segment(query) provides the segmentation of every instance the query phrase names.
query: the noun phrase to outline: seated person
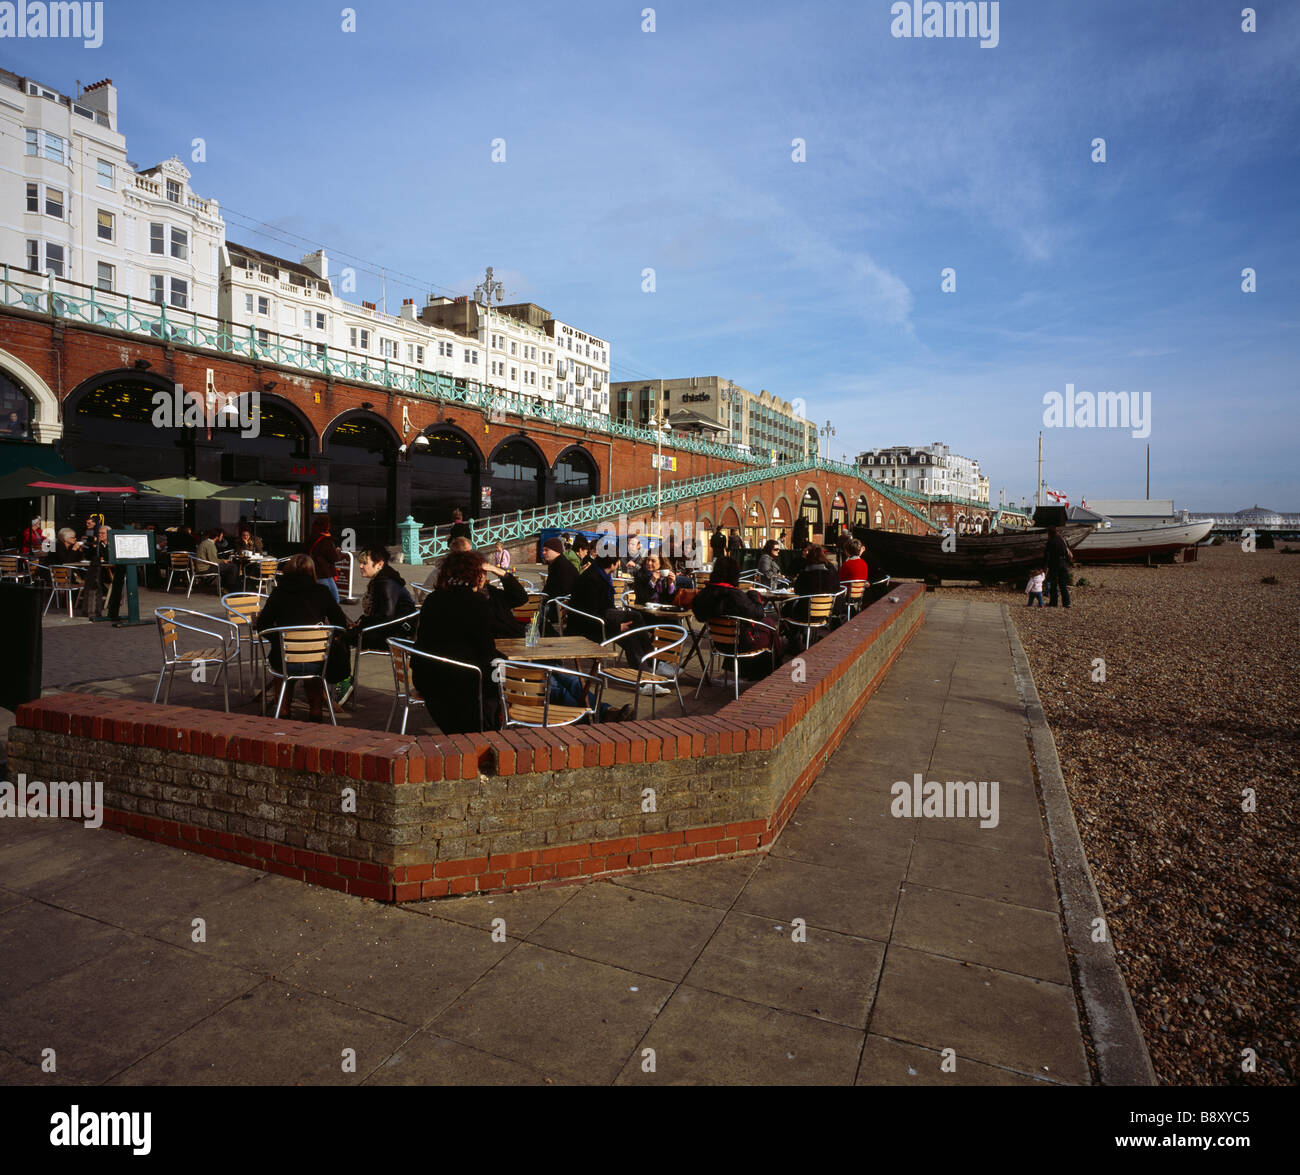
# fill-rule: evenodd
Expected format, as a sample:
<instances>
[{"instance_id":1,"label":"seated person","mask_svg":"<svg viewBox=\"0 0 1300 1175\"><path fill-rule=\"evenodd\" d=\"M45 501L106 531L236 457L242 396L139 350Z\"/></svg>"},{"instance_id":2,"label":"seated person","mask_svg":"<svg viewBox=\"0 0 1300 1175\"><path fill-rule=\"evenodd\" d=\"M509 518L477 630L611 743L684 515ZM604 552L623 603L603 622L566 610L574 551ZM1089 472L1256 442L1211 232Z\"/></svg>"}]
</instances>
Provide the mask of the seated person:
<instances>
[{"instance_id":1,"label":"seated person","mask_svg":"<svg viewBox=\"0 0 1300 1175\"><path fill-rule=\"evenodd\" d=\"M796 596L804 596L818 594L836 594L840 589L839 573L833 559L824 548L818 545L810 545L807 550L807 560L804 567L795 579L793 585ZM801 600L792 605L789 615L798 620L807 620L809 601Z\"/></svg>"},{"instance_id":2,"label":"seated person","mask_svg":"<svg viewBox=\"0 0 1300 1175\"><path fill-rule=\"evenodd\" d=\"M48 563L59 565L78 562L84 560L87 556L83 544L77 540L75 532L72 527L63 527L58 530L55 546L49 554Z\"/></svg>"},{"instance_id":3,"label":"seated person","mask_svg":"<svg viewBox=\"0 0 1300 1175\"><path fill-rule=\"evenodd\" d=\"M348 621L327 588L317 582L313 560L306 554L297 554L286 562L274 587L257 618L255 627L259 632L274 628L326 624L346 630ZM326 681L332 684L346 678L349 668L346 644L337 638L332 644L326 668ZM320 680L305 682L310 721L322 721L325 689ZM268 653L270 664L278 672L283 672L283 661L277 640ZM284 709L275 717L289 717L293 698L293 682L286 687ZM267 690L268 696L277 697L281 683L272 680Z\"/></svg>"},{"instance_id":4,"label":"seated person","mask_svg":"<svg viewBox=\"0 0 1300 1175\"><path fill-rule=\"evenodd\" d=\"M556 536L544 542L541 554L542 560L548 569L542 592L546 601L571 596L579 577L579 572L566 556L562 540Z\"/></svg>"},{"instance_id":5,"label":"seated person","mask_svg":"<svg viewBox=\"0 0 1300 1175\"><path fill-rule=\"evenodd\" d=\"M526 633L528 623L518 620L512 611L528 603L529 594L512 571L489 564L484 564L485 579L482 591L488 601L491 614L491 630L494 637L509 638L522 638ZM493 579L497 580L496 585L491 584Z\"/></svg>"},{"instance_id":6,"label":"seated person","mask_svg":"<svg viewBox=\"0 0 1300 1175\"><path fill-rule=\"evenodd\" d=\"M640 604L652 603L661 604L669 604L677 590L676 573L669 567L660 567L658 556L648 555L640 569L633 574L633 586L636 602Z\"/></svg>"},{"instance_id":7,"label":"seated person","mask_svg":"<svg viewBox=\"0 0 1300 1175\"><path fill-rule=\"evenodd\" d=\"M265 554L264 544L261 539L253 535L250 527L246 525L241 527L238 536L238 540L235 546L236 550L243 552L250 551L258 555Z\"/></svg>"},{"instance_id":8,"label":"seated person","mask_svg":"<svg viewBox=\"0 0 1300 1175\"><path fill-rule=\"evenodd\" d=\"M568 613L565 622L565 635L583 636L598 643L634 628L642 627L642 617L632 611L616 607L611 570L617 563L615 556L597 556L575 585L569 603L575 609L603 621L603 626L584 616ZM633 665L638 664L641 657L650 650L653 642L649 633L639 632L622 642ZM665 694L663 687L656 687Z\"/></svg>"},{"instance_id":9,"label":"seated person","mask_svg":"<svg viewBox=\"0 0 1300 1175\"><path fill-rule=\"evenodd\" d=\"M194 552L195 558L213 564L219 575L220 590L223 594L233 591L237 585L239 577L238 569L231 563L221 561L218 544L223 537L223 531L219 526L208 530ZM194 568L196 574L210 573L215 568L196 564Z\"/></svg>"},{"instance_id":10,"label":"seated person","mask_svg":"<svg viewBox=\"0 0 1300 1175\"><path fill-rule=\"evenodd\" d=\"M457 553L463 553L472 551L472 545L470 539L465 534L450 538L448 554ZM422 586L429 591L435 590L441 570L441 563L436 563L426 578Z\"/></svg>"},{"instance_id":11,"label":"seated person","mask_svg":"<svg viewBox=\"0 0 1300 1175\"><path fill-rule=\"evenodd\" d=\"M843 546L847 556L841 566L839 577L841 583L853 580L861 580L865 581L869 579L869 571L868 564L862 556L864 548L862 543L855 538L849 537L844 540Z\"/></svg>"},{"instance_id":12,"label":"seated person","mask_svg":"<svg viewBox=\"0 0 1300 1175\"><path fill-rule=\"evenodd\" d=\"M621 572L630 575L639 570L644 560L645 555L639 536L633 535L627 540L627 556L618 563Z\"/></svg>"},{"instance_id":13,"label":"seated person","mask_svg":"<svg viewBox=\"0 0 1300 1175\"><path fill-rule=\"evenodd\" d=\"M418 610L402 576L389 565L389 551L380 545L362 552L359 568L368 583L362 602L362 615L349 626L348 643L355 646L360 638L365 649L387 651L387 638L410 639L415 630L415 624L394 626L372 636L365 635L365 629L406 616L413 616Z\"/></svg>"},{"instance_id":14,"label":"seated person","mask_svg":"<svg viewBox=\"0 0 1300 1175\"><path fill-rule=\"evenodd\" d=\"M444 734L463 733L480 730L480 704L486 707L488 728L495 726L495 684L492 679L493 661L500 658L491 632L492 612L490 601L482 593L486 578L483 558L473 551L451 551L440 564L435 585L421 608L416 648L435 655L479 667L481 694L475 692L475 679L467 671L421 658L412 658L412 677L433 722Z\"/></svg>"},{"instance_id":15,"label":"seated person","mask_svg":"<svg viewBox=\"0 0 1300 1175\"><path fill-rule=\"evenodd\" d=\"M776 539L770 539L764 544L758 559L757 570L760 578L770 587L774 587L777 579L784 579L776 556L779 545Z\"/></svg>"},{"instance_id":16,"label":"seated person","mask_svg":"<svg viewBox=\"0 0 1300 1175\"><path fill-rule=\"evenodd\" d=\"M692 605L693 614L702 622L729 617L746 618L763 621L765 613L762 598L755 592L745 592L738 587L740 570L737 559L726 555L715 558L710 583L696 595ZM757 680L769 674L783 656L781 639L766 629L740 624L739 631L741 652L772 648L773 656L746 658L740 662L742 676L749 680Z\"/></svg>"},{"instance_id":17,"label":"seated person","mask_svg":"<svg viewBox=\"0 0 1300 1175\"><path fill-rule=\"evenodd\" d=\"M188 525L181 525L168 540L168 547L169 551L196 553L197 543L193 531Z\"/></svg>"}]
</instances>

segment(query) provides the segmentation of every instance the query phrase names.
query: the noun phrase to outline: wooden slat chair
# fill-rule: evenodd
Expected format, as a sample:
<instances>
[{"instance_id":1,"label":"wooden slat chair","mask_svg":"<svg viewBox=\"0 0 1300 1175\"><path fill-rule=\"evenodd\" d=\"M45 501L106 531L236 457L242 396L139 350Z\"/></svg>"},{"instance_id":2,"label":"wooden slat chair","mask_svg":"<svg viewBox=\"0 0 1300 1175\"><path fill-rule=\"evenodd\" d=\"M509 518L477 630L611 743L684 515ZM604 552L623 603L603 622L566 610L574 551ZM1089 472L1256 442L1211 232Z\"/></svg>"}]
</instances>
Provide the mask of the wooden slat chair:
<instances>
[{"instance_id":1,"label":"wooden slat chair","mask_svg":"<svg viewBox=\"0 0 1300 1175\"><path fill-rule=\"evenodd\" d=\"M711 578L711 573L702 571L694 575L696 590L702 590L709 585Z\"/></svg>"},{"instance_id":2,"label":"wooden slat chair","mask_svg":"<svg viewBox=\"0 0 1300 1175\"><path fill-rule=\"evenodd\" d=\"M589 717L595 721L598 717L604 682L599 677L551 665L503 660L496 664L493 676L498 680L503 727L551 728L570 725ZM583 706L557 704L550 701L551 681L557 676L575 678L584 683L584 695L588 703ZM595 690L593 699L590 693L593 685Z\"/></svg>"},{"instance_id":3,"label":"wooden slat chair","mask_svg":"<svg viewBox=\"0 0 1300 1175\"><path fill-rule=\"evenodd\" d=\"M419 658L451 667L473 675L475 689L479 698L479 731L485 730L486 722L483 706L482 670L476 665L438 656L415 648L412 642L389 637L387 641L391 655L395 689L395 696L385 728L389 732L398 707L402 706L402 718L399 733L405 734L411 710L425 705L424 699L419 693L414 681L411 666L411 658ZM467 677L466 688L470 684Z\"/></svg>"},{"instance_id":4,"label":"wooden slat chair","mask_svg":"<svg viewBox=\"0 0 1300 1175\"><path fill-rule=\"evenodd\" d=\"M566 604L571 597L563 596L561 597L547 598L542 610L544 635L548 635L553 632L563 635L563 618L560 613L559 605Z\"/></svg>"},{"instance_id":5,"label":"wooden slat chair","mask_svg":"<svg viewBox=\"0 0 1300 1175\"><path fill-rule=\"evenodd\" d=\"M280 566L279 561L274 558L268 557L255 560L247 564L245 572L245 588L249 588L250 580L254 591L261 595L269 596L270 590L274 585Z\"/></svg>"},{"instance_id":6,"label":"wooden slat chair","mask_svg":"<svg viewBox=\"0 0 1300 1175\"><path fill-rule=\"evenodd\" d=\"M696 697L711 672L715 656L724 662L729 660L733 662L734 696L739 698L739 661L759 656L770 656L774 671L776 666L775 649L777 629L765 622L745 617L728 616L708 621L709 643L709 656L708 667L697 686ZM739 650L740 636L738 625L747 624L755 628L766 629L771 635L771 648L753 650L746 652Z\"/></svg>"},{"instance_id":7,"label":"wooden slat chair","mask_svg":"<svg viewBox=\"0 0 1300 1175\"><path fill-rule=\"evenodd\" d=\"M27 559L16 555L0 555L0 582L31 583L32 579L30 567Z\"/></svg>"},{"instance_id":8,"label":"wooden slat chair","mask_svg":"<svg viewBox=\"0 0 1300 1175\"><path fill-rule=\"evenodd\" d=\"M829 629L830 622L837 600L844 595L844 589L832 593L822 593L797 596L781 601L780 610L783 622L790 627L803 629L805 633L805 650L809 649L811 642L811 632L815 629ZM790 610L801 601L807 601L807 613L804 619L795 619L790 614Z\"/></svg>"},{"instance_id":9,"label":"wooden slat chair","mask_svg":"<svg viewBox=\"0 0 1300 1175\"><path fill-rule=\"evenodd\" d=\"M842 582L843 595L840 599L846 621L852 619L853 615L863 606L869 581L865 580L850 580Z\"/></svg>"},{"instance_id":10,"label":"wooden slat chair","mask_svg":"<svg viewBox=\"0 0 1300 1175\"><path fill-rule=\"evenodd\" d=\"M511 610L516 621L526 625L530 623L541 607L543 599L540 595L529 599L523 604Z\"/></svg>"},{"instance_id":11,"label":"wooden slat chair","mask_svg":"<svg viewBox=\"0 0 1300 1175\"><path fill-rule=\"evenodd\" d=\"M211 579L219 595L221 586L220 564L199 558L198 556L183 553L188 560L189 564L189 584L187 592L187 599L191 596L195 583L201 580Z\"/></svg>"},{"instance_id":12,"label":"wooden slat chair","mask_svg":"<svg viewBox=\"0 0 1300 1175\"><path fill-rule=\"evenodd\" d=\"M229 593L221 598L221 602L226 611L227 619L234 625L239 648L240 692L244 693L243 674L243 650L247 648L250 681L257 681L257 665L263 646L255 631L255 622L266 598L256 593Z\"/></svg>"},{"instance_id":13,"label":"wooden slat chair","mask_svg":"<svg viewBox=\"0 0 1300 1175\"><path fill-rule=\"evenodd\" d=\"M153 700L156 704L161 691L164 705L168 702L176 670L180 666L188 669L192 677L197 666L202 666L205 679L207 666L215 665L223 683L224 707L229 714L228 668L231 661L238 658L239 643L235 624L219 617L186 609L164 608L155 611L162 646L163 662ZM203 641L199 647L182 651L179 641L183 632L187 638ZM164 677L167 683L165 692L163 688Z\"/></svg>"},{"instance_id":14,"label":"wooden slat chair","mask_svg":"<svg viewBox=\"0 0 1300 1175\"><path fill-rule=\"evenodd\" d=\"M80 579L78 569L66 566L54 565L41 568L46 576L51 595L46 603L43 615L47 613L51 604L60 593L67 595L68 617L72 618L75 598L85 587L84 581Z\"/></svg>"},{"instance_id":15,"label":"wooden slat chair","mask_svg":"<svg viewBox=\"0 0 1300 1175\"><path fill-rule=\"evenodd\" d=\"M358 632L353 661L351 683L347 691L338 698L339 705L349 704L350 709L355 710L360 670L363 656L389 656L387 641L392 638L413 639L418 629L419 611L366 627ZM373 645L377 634L379 647L366 647L368 636Z\"/></svg>"},{"instance_id":16,"label":"wooden slat chair","mask_svg":"<svg viewBox=\"0 0 1300 1175\"><path fill-rule=\"evenodd\" d=\"M180 551L175 551L168 554L170 572L165 590L170 592L174 579L179 575L187 584L192 580L191 553Z\"/></svg>"},{"instance_id":17,"label":"wooden slat chair","mask_svg":"<svg viewBox=\"0 0 1300 1175\"><path fill-rule=\"evenodd\" d=\"M633 689L633 721L637 715L642 684L649 684L655 687L672 685L676 692L683 717L686 713L679 680L682 663L682 650L688 638L687 630L681 625L650 625L623 633L605 642L606 646L623 641L634 633L651 633L652 647L635 665L600 665L596 672L613 686ZM657 690L651 689L652 720L656 715ZM676 669L672 676L659 672L660 664L672 666Z\"/></svg>"},{"instance_id":18,"label":"wooden slat chair","mask_svg":"<svg viewBox=\"0 0 1300 1175\"><path fill-rule=\"evenodd\" d=\"M260 637L269 644L277 644L281 652L281 669L277 671L267 654L266 673L281 682L273 714L279 716L289 681L319 680L323 683L331 724L337 725L331 691L325 677L331 644L335 638L342 638L345 630L324 624L313 626L287 626L263 630Z\"/></svg>"}]
</instances>

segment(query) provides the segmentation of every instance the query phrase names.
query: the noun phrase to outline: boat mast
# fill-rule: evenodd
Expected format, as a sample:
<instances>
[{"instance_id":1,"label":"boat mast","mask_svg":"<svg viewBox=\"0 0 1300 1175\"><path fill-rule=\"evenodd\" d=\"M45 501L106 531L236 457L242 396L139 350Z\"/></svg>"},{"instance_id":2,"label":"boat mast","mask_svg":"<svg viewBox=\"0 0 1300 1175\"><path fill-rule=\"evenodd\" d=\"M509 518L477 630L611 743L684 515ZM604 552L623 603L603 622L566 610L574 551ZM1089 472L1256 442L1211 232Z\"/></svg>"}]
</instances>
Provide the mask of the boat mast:
<instances>
[{"instance_id":1,"label":"boat mast","mask_svg":"<svg viewBox=\"0 0 1300 1175\"><path fill-rule=\"evenodd\" d=\"M1038 466L1035 504L1036 508L1042 505L1042 434L1040 429L1038 436Z\"/></svg>"}]
</instances>

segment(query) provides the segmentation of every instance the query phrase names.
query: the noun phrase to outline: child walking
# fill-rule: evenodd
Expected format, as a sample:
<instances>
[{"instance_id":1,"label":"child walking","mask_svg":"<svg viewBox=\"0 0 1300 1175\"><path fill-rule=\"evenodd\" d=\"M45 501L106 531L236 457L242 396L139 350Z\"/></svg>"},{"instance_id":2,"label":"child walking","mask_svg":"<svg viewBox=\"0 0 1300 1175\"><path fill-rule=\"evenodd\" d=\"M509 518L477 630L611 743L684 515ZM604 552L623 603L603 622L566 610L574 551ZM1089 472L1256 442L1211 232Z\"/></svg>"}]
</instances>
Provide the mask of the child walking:
<instances>
[{"instance_id":1,"label":"child walking","mask_svg":"<svg viewBox=\"0 0 1300 1175\"><path fill-rule=\"evenodd\" d=\"M1044 569L1038 569L1031 574L1026 587L1027 598L1027 607L1032 607L1036 601L1038 607L1043 607L1043 593L1045 577Z\"/></svg>"}]
</instances>

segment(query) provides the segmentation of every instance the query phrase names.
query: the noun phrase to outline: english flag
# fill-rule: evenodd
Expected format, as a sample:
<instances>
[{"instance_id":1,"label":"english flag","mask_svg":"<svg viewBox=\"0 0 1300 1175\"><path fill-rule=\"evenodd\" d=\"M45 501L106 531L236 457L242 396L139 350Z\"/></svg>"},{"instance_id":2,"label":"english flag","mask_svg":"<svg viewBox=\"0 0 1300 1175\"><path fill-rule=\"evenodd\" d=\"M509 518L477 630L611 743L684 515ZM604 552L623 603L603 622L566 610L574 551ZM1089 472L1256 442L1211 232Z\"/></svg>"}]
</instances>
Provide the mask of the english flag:
<instances>
[{"instance_id":1,"label":"english flag","mask_svg":"<svg viewBox=\"0 0 1300 1175\"><path fill-rule=\"evenodd\" d=\"M1067 496L1051 489L1047 487L1046 494L1057 505L1062 505L1068 508L1071 506Z\"/></svg>"}]
</instances>

